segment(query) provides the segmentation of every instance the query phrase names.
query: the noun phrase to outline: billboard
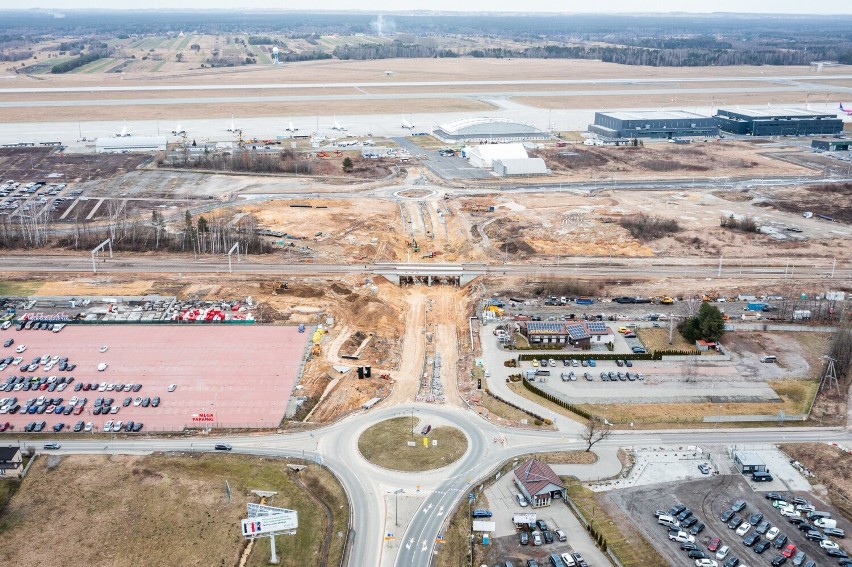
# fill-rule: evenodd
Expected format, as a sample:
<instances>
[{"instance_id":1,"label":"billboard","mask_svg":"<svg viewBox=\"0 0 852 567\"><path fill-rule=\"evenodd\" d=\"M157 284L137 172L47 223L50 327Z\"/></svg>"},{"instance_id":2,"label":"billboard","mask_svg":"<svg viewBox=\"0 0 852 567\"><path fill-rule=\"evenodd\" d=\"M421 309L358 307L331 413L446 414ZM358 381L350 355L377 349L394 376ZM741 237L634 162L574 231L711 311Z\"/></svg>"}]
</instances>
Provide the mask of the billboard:
<instances>
[{"instance_id":1,"label":"billboard","mask_svg":"<svg viewBox=\"0 0 852 567\"><path fill-rule=\"evenodd\" d=\"M280 514L291 513L296 514L296 511L255 503L247 503L247 516L251 518Z\"/></svg>"},{"instance_id":2,"label":"billboard","mask_svg":"<svg viewBox=\"0 0 852 567\"><path fill-rule=\"evenodd\" d=\"M248 518L241 521L243 535L248 538L260 536L279 532L294 531L298 526L297 512L293 511L289 511L288 513Z\"/></svg>"}]
</instances>

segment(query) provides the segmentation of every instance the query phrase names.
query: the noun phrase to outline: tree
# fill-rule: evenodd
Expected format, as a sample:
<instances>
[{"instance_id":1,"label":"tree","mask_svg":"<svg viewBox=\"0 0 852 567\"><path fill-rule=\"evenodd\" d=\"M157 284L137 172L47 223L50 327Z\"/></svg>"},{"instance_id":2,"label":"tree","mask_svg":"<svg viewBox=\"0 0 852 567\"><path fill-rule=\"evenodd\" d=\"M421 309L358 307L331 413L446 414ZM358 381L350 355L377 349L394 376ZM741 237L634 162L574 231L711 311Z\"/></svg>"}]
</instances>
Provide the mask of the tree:
<instances>
[{"instance_id":1,"label":"tree","mask_svg":"<svg viewBox=\"0 0 852 567\"><path fill-rule=\"evenodd\" d=\"M181 62L184 56L182 52L178 52L175 56L175 58L177 62Z\"/></svg>"},{"instance_id":2,"label":"tree","mask_svg":"<svg viewBox=\"0 0 852 567\"><path fill-rule=\"evenodd\" d=\"M580 435L581 439L587 443L588 445L586 452L590 451L593 445L609 437L611 433L611 427L596 417L592 417L587 423Z\"/></svg>"},{"instance_id":3,"label":"tree","mask_svg":"<svg viewBox=\"0 0 852 567\"><path fill-rule=\"evenodd\" d=\"M696 316L686 319L681 326L681 333L688 341L695 341L701 339L716 341L720 340L724 333L724 320L721 311L715 306L708 302L704 302L701 306Z\"/></svg>"},{"instance_id":4,"label":"tree","mask_svg":"<svg viewBox=\"0 0 852 567\"><path fill-rule=\"evenodd\" d=\"M352 160L348 157L346 157L343 161L342 165L343 167L344 172L349 173L351 173L354 167Z\"/></svg>"}]
</instances>

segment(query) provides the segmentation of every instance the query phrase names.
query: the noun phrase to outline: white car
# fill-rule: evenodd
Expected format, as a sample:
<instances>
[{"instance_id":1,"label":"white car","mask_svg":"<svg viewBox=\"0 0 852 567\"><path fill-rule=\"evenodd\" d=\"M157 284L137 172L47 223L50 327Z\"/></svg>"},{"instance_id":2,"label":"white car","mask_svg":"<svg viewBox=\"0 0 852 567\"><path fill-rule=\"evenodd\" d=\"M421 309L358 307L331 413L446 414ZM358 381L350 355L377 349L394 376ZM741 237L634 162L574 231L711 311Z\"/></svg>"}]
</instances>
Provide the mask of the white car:
<instances>
[{"instance_id":1,"label":"white car","mask_svg":"<svg viewBox=\"0 0 852 567\"><path fill-rule=\"evenodd\" d=\"M752 526L749 522L744 522L737 528L735 533L739 536L743 536L746 535L751 528Z\"/></svg>"},{"instance_id":2,"label":"white car","mask_svg":"<svg viewBox=\"0 0 852 567\"><path fill-rule=\"evenodd\" d=\"M58 323L60 324L55 324L52 330L52 332L57 333L61 331L64 328L65 324L63 323Z\"/></svg>"},{"instance_id":3,"label":"white car","mask_svg":"<svg viewBox=\"0 0 852 567\"><path fill-rule=\"evenodd\" d=\"M97 367L97 370L102 372L102 371L106 370L107 366L108 366L107 363L101 362L103 363L99 363Z\"/></svg>"},{"instance_id":4,"label":"white car","mask_svg":"<svg viewBox=\"0 0 852 567\"><path fill-rule=\"evenodd\" d=\"M172 384L168 386L168 391L170 392L174 392L176 389L176 384ZM525 504L521 504L522 506Z\"/></svg>"},{"instance_id":5,"label":"white car","mask_svg":"<svg viewBox=\"0 0 852 567\"><path fill-rule=\"evenodd\" d=\"M827 540L823 540L819 542L819 546L826 550L833 549L839 549L839 545L836 543L830 540L825 539Z\"/></svg>"},{"instance_id":6,"label":"white car","mask_svg":"<svg viewBox=\"0 0 852 567\"><path fill-rule=\"evenodd\" d=\"M718 549L716 553L716 559L721 560L723 560L728 554L730 550L729 546L725 545L724 545Z\"/></svg>"},{"instance_id":7,"label":"white car","mask_svg":"<svg viewBox=\"0 0 852 567\"><path fill-rule=\"evenodd\" d=\"M52 363L56 363L58 362L60 358L58 355L55 355L50 359Z\"/></svg>"},{"instance_id":8,"label":"white car","mask_svg":"<svg viewBox=\"0 0 852 567\"><path fill-rule=\"evenodd\" d=\"M693 536L684 531L678 531L677 533L671 532L669 534L669 539L675 541L679 543L695 543L695 536Z\"/></svg>"},{"instance_id":9,"label":"white car","mask_svg":"<svg viewBox=\"0 0 852 567\"><path fill-rule=\"evenodd\" d=\"M11 327L11 321L7 321L2 324L2 330L5 330Z\"/></svg>"},{"instance_id":10,"label":"white car","mask_svg":"<svg viewBox=\"0 0 852 567\"><path fill-rule=\"evenodd\" d=\"M79 400L80 399L76 396L72 396L69 401L69 405L73 406L77 406L76 405Z\"/></svg>"},{"instance_id":11,"label":"white car","mask_svg":"<svg viewBox=\"0 0 852 567\"><path fill-rule=\"evenodd\" d=\"M524 507L528 506L528 502L525 497L521 494L516 492L515 496L519 506Z\"/></svg>"},{"instance_id":12,"label":"white car","mask_svg":"<svg viewBox=\"0 0 852 567\"><path fill-rule=\"evenodd\" d=\"M116 432L120 432L122 427L123 423L122 421L116 421L113 425L112 427L112 431Z\"/></svg>"},{"instance_id":13,"label":"white car","mask_svg":"<svg viewBox=\"0 0 852 567\"><path fill-rule=\"evenodd\" d=\"M695 560L696 567L718 567L718 563L715 561L708 558L704 558Z\"/></svg>"},{"instance_id":14,"label":"white car","mask_svg":"<svg viewBox=\"0 0 852 567\"><path fill-rule=\"evenodd\" d=\"M91 432L93 429L93 424L92 422L88 422L85 424L84 431L87 432Z\"/></svg>"},{"instance_id":15,"label":"white car","mask_svg":"<svg viewBox=\"0 0 852 567\"><path fill-rule=\"evenodd\" d=\"M139 406L140 406L142 402L142 398L140 397L136 397L133 402L133 405L138 407Z\"/></svg>"},{"instance_id":16,"label":"white car","mask_svg":"<svg viewBox=\"0 0 852 567\"><path fill-rule=\"evenodd\" d=\"M568 553L562 553L561 558L566 567L575 567L576 563L573 557Z\"/></svg>"},{"instance_id":17,"label":"white car","mask_svg":"<svg viewBox=\"0 0 852 567\"><path fill-rule=\"evenodd\" d=\"M104 392L106 390L107 386L107 384L105 383L101 383L98 387L98 391L100 392Z\"/></svg>"},{"instance_id":18,"label":"white car","mask_svg":"<svg viewBox=\"0 0 852 567\"><path fill-rule=\"evenodd\" d=\"M801 517L801 513L792 506L787 506L789 507L784 507L780 509L780 514L785 517Z\"/></svg>"},{"instance_id":19,"label":"white car","mask_svg":"<svg viewBox=\"0 0 852 567\"><path fill-rule=\"evenodd\" d=\"M15 357L12 362L12 365L16 366L20 364L22 361L22 357Z\"/></svg>"},{"instance_id":20,"label":"white car","mask_svg":"<svg viewBox=\"0 0 852 567\"><path fill-rule=\"evenodd\" d=\"M51 355L47 354L46 354L41 357L40 362L42 364L46 364L50 361Z\"/></svg>"},{"instance_id":21,"label":"white car","mask_svg":"<svg viewBox=\"0 0 852 567\"><path fill-rule=\"evenodd\" d=\"M108 421L104 424L103 429L104 432L109 432L112 430L113 422L111 419L110 421Z\"/></svg>"},{"instance_id":22,"label":"white car","mask_svg":"<svg viewBox=\"0 0 852 567\"><path fill-rule=\"evenodd\" d=\"M22 344L17 347L16 350L17 353L22 353L27 350L27 346Z\"/></svg>"},{"instance_id":23,"label":"white car","mask_svg":"<svg viewBox=\"0 0 852 567\"><path fill-rule=\"evenodd\" d=\"M778 536L780 532L780 529L776 527L772 527L766 532L765 536L766 540L771 541L775 540Z\"/></svg>"}]
</instances>

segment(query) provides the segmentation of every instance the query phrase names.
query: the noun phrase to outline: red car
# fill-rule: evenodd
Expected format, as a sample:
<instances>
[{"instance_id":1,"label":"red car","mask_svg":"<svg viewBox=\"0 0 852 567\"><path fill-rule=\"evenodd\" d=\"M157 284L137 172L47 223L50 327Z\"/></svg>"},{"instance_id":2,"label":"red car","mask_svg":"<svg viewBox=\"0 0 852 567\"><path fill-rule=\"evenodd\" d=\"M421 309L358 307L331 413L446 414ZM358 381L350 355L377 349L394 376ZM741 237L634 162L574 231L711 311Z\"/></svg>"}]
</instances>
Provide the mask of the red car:
<instances>
[{"instance_id":1,"label":"red car","mask_svg":"<svg viewBox=\"0 0 852 567\"><path fill-rule=\"evenodd\" d=\"M795 544L788 544L784 549L781 554L788 558L792 557L796 552L797 548Z\"/></svg>"},{"instance_id":2,"label":"red car","mask_svg":"<svg viewBox=\"0 0 852 567\"><path fill-rule=\"evenodd\" d=\"M721 541L720 538L716 537L711 539L707 546L709 551L716 552L721 545Z\"/></svg>"},{"instance_id":3,"label":"red car","mask_svg":"<svg viewBox=\"0 0 852 567\"><path fill-rule=\"evenodd\" d=\"M10 428L10 423L8 422L4 422L6 423L0 424L0 432L3 432Z\"/></svg>"}]
</instances>

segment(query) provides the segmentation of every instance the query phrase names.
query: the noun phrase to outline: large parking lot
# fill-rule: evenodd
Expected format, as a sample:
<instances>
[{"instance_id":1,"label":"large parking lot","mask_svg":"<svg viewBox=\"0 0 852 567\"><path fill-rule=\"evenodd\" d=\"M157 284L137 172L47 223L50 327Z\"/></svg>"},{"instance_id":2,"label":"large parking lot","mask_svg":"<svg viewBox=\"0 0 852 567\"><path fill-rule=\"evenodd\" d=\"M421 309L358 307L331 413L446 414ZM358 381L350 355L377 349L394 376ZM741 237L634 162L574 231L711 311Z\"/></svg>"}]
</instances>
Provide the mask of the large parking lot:
<instances>
[{"instance_id":1,"label":"large parking lot","mask_svg":"<svg viewBox=\"0 0 852 567\"><path fill-rule=\"evenodd\" d=\"M25 408L27 400L44 396L54 401L43 406L68 407L72 397L88 399L80 413L74 410L68 415L44 411L34 414L0 413L0 425L10 422L9 432L19 434L31 422L46 422L45 432L52 432L56 423L64 423L67 432L80 420L92 423L91 431L103 431L108 421L144 423L143 431L175 431L190 427L243 428L275 427L280 423L297 376L309 333L299 333L296 326L260 326L244 325L202 326L128 325L101 326L68 325L60 332L7 329L0 333L2 343L13 338L14 344L0 349L0 357L21 357L19 364L10 364L0 374L0 384L7 384L12 376L24 376L28 383L41 376L53 377L52 383L74 379L63 388L0 391L0 398L16 397L18 406ZM35 369L22 372L18 368L44 355L66 359L76 368L65 371L41 364ZM109 414L95 412L97 398L113 398ZM141 385L139 389L126 390L126 384ZM159 397L159 404L154 408L153 399Z\"/></svg>"},{"instance_id":2,"label":"large parking lot","mask_svg":"<svg viewBox=\"0 0 852 567\"><path fill-rule=\"evenodd\" d=\"M631 488L610 493L609 498L622 508L649 540L672 565L695 563L681 548L681 544L669 539L667 527L658 524L655 514L656 509L668 511L679 505L686 506L705 528L694 537L697 550L706 554L721 566L732 558L737 557L739 566L768 566L776 556L780 555L787 544L794 544L805 556L799 566L812 559L818 565L836 564L836 559L828 556L818 543L807 539L804 532L788 521L766 496L765 485L757 486L741 474L710 476L693 482L659 484L651 487ZM781 531L762 554L755 553L755 547L767 536L762 534L751 548L742 541L757 530L754 526L743 535L738 535L719 517L738 500L745 501L745 507L735 513L747 523L753 514L760 513L769 525L766 529L776 527ZM807 499L816 509L831 512L839 527L849 532L850 524L836 515L834 510L808 493L784 491L784 495L790 500L797 496ZM721 560L707 548L713 538L719 538L722 544L730 547L729 553ZM781 548L776 547L776 542L786 534L787 540ZM845 547L844 539L831 536L841 547ZM786 564L796 565L790 558Z\"/></svg>"}]
</instances>

